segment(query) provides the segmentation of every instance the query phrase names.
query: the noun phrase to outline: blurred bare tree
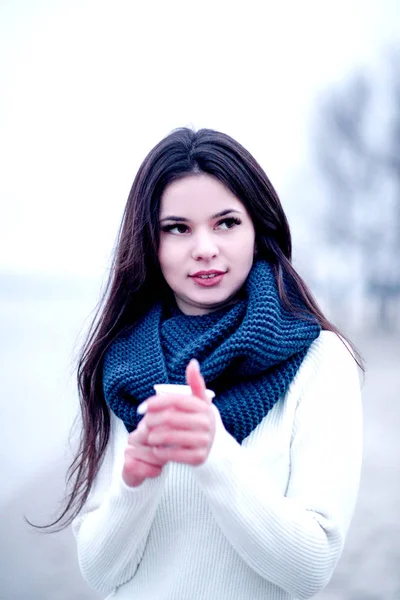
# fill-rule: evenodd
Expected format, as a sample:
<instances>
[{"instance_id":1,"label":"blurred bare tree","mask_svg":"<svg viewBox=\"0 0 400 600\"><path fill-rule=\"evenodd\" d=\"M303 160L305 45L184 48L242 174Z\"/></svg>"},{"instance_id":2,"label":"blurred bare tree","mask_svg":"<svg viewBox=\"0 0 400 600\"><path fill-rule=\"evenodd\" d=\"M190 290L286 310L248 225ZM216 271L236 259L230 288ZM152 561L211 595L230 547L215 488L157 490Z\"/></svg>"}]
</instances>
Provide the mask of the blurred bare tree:
<instances>
[{"instance_id":1,"label":"blurred bare tree","mask_svg":"<svg viewBox=\"0 0 400 600\"><path fill-rule=\"evenodd\" d=\"M366 73L356 73L345 82L327 91L321 100L315 132L314 148L318 167L327 186L328 194L328 205L325 213L324 236L327 244L341 249L345 257L357 252L360 260L365 297L375 303L378 326L384 329L392 328L397 320L400 295L400 51L391 51L388 56L388 76L383 80Z\"/></svg>"}]
</instances>

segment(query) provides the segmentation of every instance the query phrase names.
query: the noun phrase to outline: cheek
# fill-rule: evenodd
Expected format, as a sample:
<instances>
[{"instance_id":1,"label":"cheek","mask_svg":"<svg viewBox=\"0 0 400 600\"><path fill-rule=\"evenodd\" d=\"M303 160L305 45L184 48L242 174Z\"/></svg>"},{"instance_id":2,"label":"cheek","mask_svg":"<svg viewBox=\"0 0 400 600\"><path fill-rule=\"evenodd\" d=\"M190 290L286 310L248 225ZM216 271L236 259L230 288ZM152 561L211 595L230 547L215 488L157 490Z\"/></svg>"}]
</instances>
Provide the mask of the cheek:
<instances>
[{"instance_id":1,"label":"cheek","mask_svg":"<svg viewBox=\"0 0 400 600\"><path fill-rule=\"evenodd\" d=\"M161 238L158 256L160 267L164 277L172 272L179 262L179 257L180 253L176 246L178 246L172 242L175 242L169 238Z\"/></svg>"},{"instance_id":2,"label":"cheek","mask_svg":"<svg viewBox=\"0 0 400 600\"><path fill-rule=\"evenodd\" d=\"M161 237L158 253L158 258L160 267L163 274L164 274L167 264L167 259L168 255L166 246L165 242Z\"/></svg>"},{"instance_id":3,"label":"cheek","mask_svg":"<svg viewBox=\"0 0 400 600\"><path fill-rule=\"evenodd\" d=\"M239 263L245 266L253 262L255 246L255 237L254 233L251 229L250 231L243 232L243 235L236 242L234 249L237 259Z\"/></svg>"}]
</instances>

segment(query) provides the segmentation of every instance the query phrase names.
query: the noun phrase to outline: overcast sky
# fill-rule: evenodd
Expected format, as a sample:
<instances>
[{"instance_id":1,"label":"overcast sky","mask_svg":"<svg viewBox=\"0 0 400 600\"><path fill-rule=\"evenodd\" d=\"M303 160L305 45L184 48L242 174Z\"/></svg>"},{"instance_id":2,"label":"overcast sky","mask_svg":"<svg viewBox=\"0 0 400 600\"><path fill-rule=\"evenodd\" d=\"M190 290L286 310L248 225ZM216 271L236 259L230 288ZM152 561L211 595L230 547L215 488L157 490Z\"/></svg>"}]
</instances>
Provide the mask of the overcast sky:
<instances>
[{"instance_id":1,"label":"overcast sky","mask_svg":"<svg viewBox=\"0 0 400 600\"><path fill-rule=\"evenodd\" d=\"M82 0L0 0L0 270L42 273L99 274L106 266L132 180L144 155L163 136L176 126L212 127L227 132L245 145L261 163L279 191L283 193L292 175L305 167L308 160L309 117L320 93L329 84L343 80L358 65L376 66L388 42L400 38L400 10L398 0L349 0L257 1L207 0L200 3L161 0L157 2Z\"/></svg>"}]
</instances>

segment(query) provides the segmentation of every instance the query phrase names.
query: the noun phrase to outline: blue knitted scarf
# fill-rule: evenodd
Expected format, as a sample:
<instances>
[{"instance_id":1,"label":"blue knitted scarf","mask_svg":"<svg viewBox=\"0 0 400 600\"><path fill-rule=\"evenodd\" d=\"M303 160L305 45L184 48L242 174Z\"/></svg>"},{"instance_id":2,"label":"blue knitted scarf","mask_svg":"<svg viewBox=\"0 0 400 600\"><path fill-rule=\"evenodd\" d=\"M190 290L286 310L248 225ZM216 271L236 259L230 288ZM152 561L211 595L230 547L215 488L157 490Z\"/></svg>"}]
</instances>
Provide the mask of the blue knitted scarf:
<instances>
[{"instance_id":1,"label":"blue knitted scarf","mask_svg":"<svg viewBox=\"0 0 400 600\"><path fill-rule=\"evenodd\" d=\"M133 431L140 419L136 411L139 403L154 394L153 385L159 383L185 384L185 368L192 357L198 358L207 387L216 392L215 404L219 410L225 427L240 443L252 432L278 400L284 395L300 366L310 345L319 336L320 326L316 321L302 319L287 311L279 298L275 277L268 262L259 261L254 264L244 287L245 296L230 308L199 316L188 316L175 309L167 313L161 304L157 304L129 330L115 340L106 353L103 368L103 387L105 399L111 409L124 423L128 431ZM290 298L300 309L305 307L292 291Z\"/></svg>"}]
</instances>

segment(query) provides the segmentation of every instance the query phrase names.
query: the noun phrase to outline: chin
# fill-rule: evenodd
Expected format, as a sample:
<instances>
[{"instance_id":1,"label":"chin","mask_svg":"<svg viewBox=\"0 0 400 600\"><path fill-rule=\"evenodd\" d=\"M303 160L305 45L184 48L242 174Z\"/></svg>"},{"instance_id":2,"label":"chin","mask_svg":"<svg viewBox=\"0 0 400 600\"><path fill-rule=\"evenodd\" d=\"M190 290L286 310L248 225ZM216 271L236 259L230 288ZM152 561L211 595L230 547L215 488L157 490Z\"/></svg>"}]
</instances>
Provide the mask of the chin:
<instances>
[{"instance_id":1,"label":"chin","mask_svg":"<svg viewBox=\"0 0 400 600\"><path fill-rule=\"evenodd\" d=\"M212 310L216 310L231 302L235 296L235 294L231 295L227 295L210 298L208 300L200 299L193 299L192 302L198 306L205 309Z\"/></svg>"}]
</instances>

